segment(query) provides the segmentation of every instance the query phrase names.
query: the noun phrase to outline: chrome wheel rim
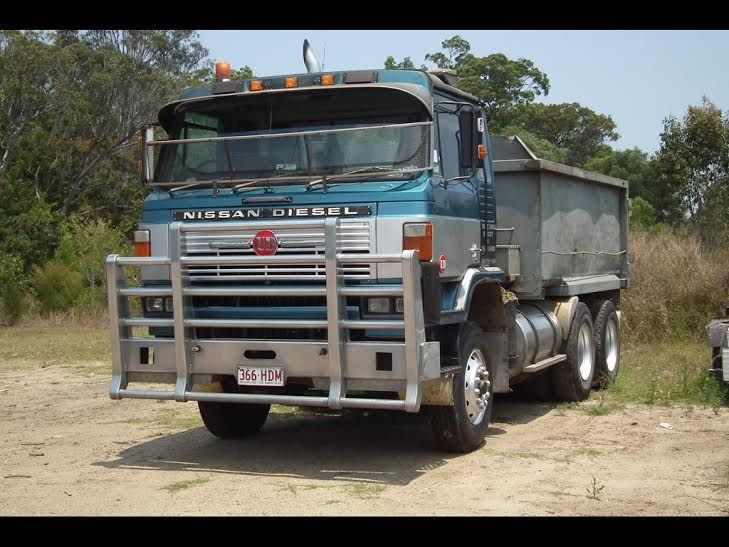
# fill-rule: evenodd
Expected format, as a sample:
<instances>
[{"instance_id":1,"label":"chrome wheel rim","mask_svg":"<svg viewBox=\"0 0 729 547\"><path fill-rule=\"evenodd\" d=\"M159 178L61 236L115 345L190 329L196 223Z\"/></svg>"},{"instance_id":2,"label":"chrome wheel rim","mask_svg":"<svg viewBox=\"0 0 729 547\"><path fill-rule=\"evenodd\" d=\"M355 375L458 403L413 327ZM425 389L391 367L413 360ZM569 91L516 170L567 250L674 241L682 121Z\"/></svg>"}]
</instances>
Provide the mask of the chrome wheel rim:
<instances>
[{"instance_id":1,"label":"chrome wheel rim","mask_svg":"<svg viewBox=\"0 0 729 547\"><path fill-rule=\"evenodd\" d=\"M466 409L469 419L473 425L479 425L483 420L488 406L491 393L491 384L485 358L479 349L474 349L469 356L465 366L464 383Z\"/></svg>"},{"instance_id":2,"label":"chrome wheel rim","mask_svg":"<svg viewBox=\"0 0 729 547\"><path fill-rule=\"evenodd\" d=\"M579 366L579 373L583 382L587 381L591 378L593 370L593 362L594 358L592 334L590 326L588 323L583 323L580 329L578 337L577 354Z\"/></svg>"},{"instance_id":3,"label":"chrome wheel rim","mask_svg":"<svg viewBox=\"0 0 729 547\"><path fill-rule=\"evenodd\" d=\"M611 318L608 322L606 331L605 350L606 367L608 372L612 373L616 370L618 361L618 328L615 319Z\"/></svg>"}]
</instances>

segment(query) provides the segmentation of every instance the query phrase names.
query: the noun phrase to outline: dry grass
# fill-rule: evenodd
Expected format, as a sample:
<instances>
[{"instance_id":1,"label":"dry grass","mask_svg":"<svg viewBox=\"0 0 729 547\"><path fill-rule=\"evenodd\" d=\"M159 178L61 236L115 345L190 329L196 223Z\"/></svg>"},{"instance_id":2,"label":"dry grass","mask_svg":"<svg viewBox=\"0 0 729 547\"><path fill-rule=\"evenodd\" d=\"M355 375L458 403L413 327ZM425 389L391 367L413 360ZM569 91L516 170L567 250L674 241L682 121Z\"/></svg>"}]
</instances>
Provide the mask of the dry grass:
<instances>
[{"instance_id":1,"label":"dry grass","mask_svg":"<svg viewBox=\"0 0 729 547\"><path fill-rule=\"evenodd\" d=\"M39 314L35 314L24 317L15 325L16 327L33 328L54 328L63 327L71 329L100 328L108 328L109 324L109 319L107 310L100 310L92 311L72 309L64 312L53 312L44 316Z\"/></svg>"},{"instance_id":2,"label":"dry grass","mask_svg":"<svg viewBox=\"0 0 729 547\"><path fill-rule=\"evenodd\" d=\"M721 317L725 307L729 305L729 252L725 250L704 251L696 238L667 231L655 233L632 232L630 242L630 288L623 292L621 299L624 338L631 341L650 342L691 338L705 340L705 326L711 319Z\"/></svg>"},{"instance_id":3,"label":"dry grass","mask_svg":"<svg viewBox=\"0 0 729 547\"><path fill-rule=\"evenodd\" d=\"M81 362L86 365L90 362L110 362L111 358L109 327L105 325L86 327L70 324L54 326L25 326L0 328L0 368L4 369L29 367L45 367L55 365L73 365Z\"/></svg>"}]
</instances>

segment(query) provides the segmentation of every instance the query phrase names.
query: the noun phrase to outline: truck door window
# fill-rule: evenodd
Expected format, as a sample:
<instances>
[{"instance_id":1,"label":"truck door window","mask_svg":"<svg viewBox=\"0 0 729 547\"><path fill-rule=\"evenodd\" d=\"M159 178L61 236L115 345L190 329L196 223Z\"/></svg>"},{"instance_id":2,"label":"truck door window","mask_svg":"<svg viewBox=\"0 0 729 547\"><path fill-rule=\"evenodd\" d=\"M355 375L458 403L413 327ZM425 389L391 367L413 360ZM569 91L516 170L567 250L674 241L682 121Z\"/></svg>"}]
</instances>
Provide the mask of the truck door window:
<instances>
[{"instance_id":1,"label":"truck door window","mask_svg":"<svg viewBox=\"0 0 729 547\"><path fill-rule=\"evenodd\" d=\"M459 118L457 114L455 105L443 105L438 107L438 130L439 152L441 167L441 171L444 178L449 178L456 177L461 175L460 145L458 140L459 134Z\"/></svg>"}]
</instances>

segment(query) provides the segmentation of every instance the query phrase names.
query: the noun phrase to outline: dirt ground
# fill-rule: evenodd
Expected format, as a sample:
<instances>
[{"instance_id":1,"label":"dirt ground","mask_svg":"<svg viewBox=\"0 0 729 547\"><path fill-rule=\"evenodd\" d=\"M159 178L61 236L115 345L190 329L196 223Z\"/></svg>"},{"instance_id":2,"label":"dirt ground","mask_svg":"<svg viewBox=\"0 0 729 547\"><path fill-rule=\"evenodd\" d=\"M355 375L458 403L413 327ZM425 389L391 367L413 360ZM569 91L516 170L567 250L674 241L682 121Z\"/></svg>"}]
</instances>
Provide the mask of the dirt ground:
<instances>
[{"instance_id":1,"label":"dirt ground","mask_svg":"<svg viewBox=\"0 0 729 547\"><path fill-rule=\"evenodd\" d=\"M319 415L275 406L260 435L243 441L216 440L201 424L196 404L139 400L111 401L108 396L109 375L103 362L37 368L0 367L0 515L175 515L179 514L274 515L729 515L729 410L631 405L604 415L587 415L592 401L573 409L517 400L512 395L497 397L487 443L478 451L465 455L447 455L434 450L426 416L386 413Z\"/></svg>"}]
</instances>

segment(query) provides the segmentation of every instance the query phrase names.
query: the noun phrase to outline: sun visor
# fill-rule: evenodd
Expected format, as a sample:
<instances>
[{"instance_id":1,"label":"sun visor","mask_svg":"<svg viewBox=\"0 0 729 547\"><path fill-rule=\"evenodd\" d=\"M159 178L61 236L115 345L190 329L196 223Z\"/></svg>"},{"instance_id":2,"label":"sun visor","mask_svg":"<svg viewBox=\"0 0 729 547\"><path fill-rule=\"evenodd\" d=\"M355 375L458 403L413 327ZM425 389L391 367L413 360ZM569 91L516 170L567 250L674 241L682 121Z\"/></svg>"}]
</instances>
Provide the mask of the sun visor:
<instances>
[{"instance_id":1,"label":"sun visor","mask_svg":"<svg viewBox=\"0 0 729 547\"><path fill-rule=\"evenodd\" d=\"M334 111L341 110L345 113L348 109L365 112L371 104L373 115L408 113L426 114L432 118L433 101L429 90L417 84L401 83L389 83L385 84L352 84L323 87L311 87L296 89L278 89L253 92L234 93L223 95L197 97L173 102L166 105L160 110L158 118L161 125L169 133L178 114L189 109L221 108L229 104L239 108L268 108L273 104L285 105L287 109L300 107L304 109L319 108Z\"/></svg>"}]
</instances>

